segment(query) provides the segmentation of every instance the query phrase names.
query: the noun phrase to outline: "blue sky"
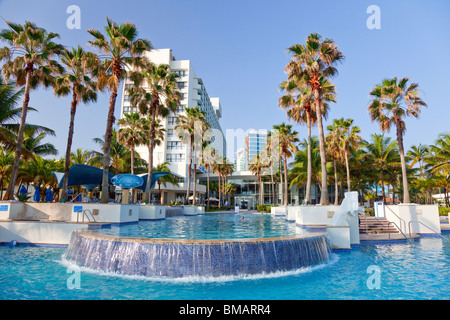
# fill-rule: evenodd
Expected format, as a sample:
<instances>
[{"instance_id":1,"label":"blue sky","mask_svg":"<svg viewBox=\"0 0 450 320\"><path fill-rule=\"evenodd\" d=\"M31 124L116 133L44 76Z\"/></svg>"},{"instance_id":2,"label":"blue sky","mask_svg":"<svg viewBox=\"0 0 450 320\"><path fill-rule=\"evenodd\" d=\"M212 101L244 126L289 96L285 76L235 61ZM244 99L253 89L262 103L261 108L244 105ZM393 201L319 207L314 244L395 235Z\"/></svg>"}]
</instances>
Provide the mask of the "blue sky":
<instances>
[{"instance_id":1,"label":"blue sky","mask_svg":"<svg viewBox=\"0 0 450 320\"><path fill-rule=\"evenodd\" d=\"M294 0L263 1L167 0L131 1L40 0L36 1L0 0L0 28L7 27L3 19L21 23L28 19L49 30L60 34L59 42L69 47L86 44L90 37L86 30L90 28L103 29L107 15L117 22L131 21L137 25L140 37L149 39L156 48L171 48L177 60L191 60L197 75L203 79L210 97L220 97L223 110L222 129L267 129L286 120L285 112L277 107L277 101L280 96L279 85L285 79L284 68L289 60L286 48L295 43L302 43L311 32L318 32L324 37L333 38L345 56L345 61L338 66L339 74L334 80L337 88L338 103L332 106L326 126L336 118L353 118L362 131L363 138L368 139L372 133L379 133L378 124L371 123L367 110L370 90L384 78L406 76L419 83L424 101L428 104L428 109L424 109L419 120L411 118L406 120L405 148L415 144L432 144L440 133L449 131L449 103L445 96L450 87L450 63L448 57L450 50L450 2L446 0L421 1L411 0L381 1L348 0L319 2ZM64 156L69 120L70 98L56 99L50 89L32 92L30 105L40 110L29 114L28 122L50 127L56 131L57 137L47 139L59 149L58 157ZM109 96L103 93L96 104L80 105L76 118L73 148L98 149L91 138L104 136ZM69 30L65 24L70 15L66 13L67 7L74 4L81 8L81 30ZM381 30L369 30L365 24L370 15L366 12L368 5L379 5L381 12ZM295 125L301 139L306 136L306 128ZM116 106L116 116L120 113L119 102ZM395 137L394 131L387 135ZM312 132L317 136L317 128Z\"/></svg>"}]
</instances>

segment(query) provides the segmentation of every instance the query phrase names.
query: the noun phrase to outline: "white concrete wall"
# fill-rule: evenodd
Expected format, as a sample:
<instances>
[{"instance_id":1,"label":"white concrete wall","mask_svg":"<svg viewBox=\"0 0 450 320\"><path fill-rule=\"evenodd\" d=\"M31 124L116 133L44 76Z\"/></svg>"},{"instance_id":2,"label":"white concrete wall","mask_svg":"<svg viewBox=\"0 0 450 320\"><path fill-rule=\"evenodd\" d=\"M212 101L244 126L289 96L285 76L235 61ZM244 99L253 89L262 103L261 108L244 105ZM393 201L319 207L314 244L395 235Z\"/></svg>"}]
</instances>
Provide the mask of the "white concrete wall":
<instances>
[{"instance_id":1,"label":"white concrete wall","mask_svg":"<svg viewBox=\"0 0 450 320\"><path fill-rule=\"evenodd\" d=\"M327 226L327 228L326 229L330 237L332 248L333 249L351 249L350 228L351 227L345 226Z\"/></svg>"},{"instance_id":2,"label":"white concrete wall","mask_svg":"<svg viewBox=\"0 0 450 320\"><path fill-rule=\"evenodd\" d=\"M297 218L296 219L296 223L300 225L327 225L333 216L336 211L338 210L339 206L332 205L324 206L317 205L311 206L298 206L299 209Z\"/></svg>"},{"instance_id":3,"label":"white concrete wall","mask_svg":"<svg viewBox=\"0 0 450 320\"><path fill-rule=\"evenodd\" d=\"M437 205L428 205L406 204L401 204L395 205L386 206L385 213L388 220L396 223L399 228L406 234L410 232L415 233L431 234L441 232L438 207ZM416 221L422 222L418 224Z\"/></svg>"},{"instance_id":4,"label":"white concrete wall","mask_svg":"<svg viewBox=\"0 0 450 320\"><path fill-rule=\"evenodd\" d=\"M166 215L166 207L164 206L141 205L140 205L139 210L139 219L151 220L164 219L165 219Z\"/></svg>"},{"instance_id":5,"label":"white concrete wall","mask_svg":"<svg viewBox=\"0 0 450 320\"><path fill-rule=\"evenodd\" d=\"M87 224L64 223L56 222L21 222L0 222L0 242L4 242L8 243L15 239L19 243L47 244L62 245L68 245L70 240L71 233L75 230L82 228L88 228Z\"/></svg>"},{"instance_id":6,"label":"white concrete wall","mask_svg":"<svg viewBox=\"0 0 450 320\"><path fill-rule=\"evenodd\" d=\"M300 207L298 206L288 206L287 209L287 213L286 220L290 221L291 222L295 222L298 216L300 209Z\"/></svg>"},{"instance_id":7,"label":"white concrete wall","mask_svg":"<svg viewBox=\"0 0 450 320\"><path fill-rule=\"evenodd\" d=\"M37 203L29 202L31 203L13 202L0 202L0 210L4 208L1 206L8 206L9 209L6 211L0 211L0 215L0 219L24 219L47 220L70 220L72 204L68 203Z\"/></svg>"},{"instance_id":8,"label":"white concrete wall","mask_svg":"<svg viewBox=\"0 0 450 320\"><path fill-rule=\"evenodd\" d=\"M280 206L276 207L271 207L271 214L278 216L286 216L288 209L288 207L283 206Z\"/></svg>"},{"instance_id":9,"label":"white concrete wall","mask_svg":"<svg viewBox=\"0 0 450 320\"><path fill-rule=\"evenodd\" d=\"M111 204L89 203L75 203L77 204L72 204L71 221L76 222L77 220L77 213L80 209L83 210L90 210L94 217L96 222L114 223L137 222L139 219L139 211L140 205L134 204L130 204L126 205L122 204ZM82 221L82 215L80 212L78 221ZM85 216L85 222L87 219Z\"/></svg>"}]
</instances>

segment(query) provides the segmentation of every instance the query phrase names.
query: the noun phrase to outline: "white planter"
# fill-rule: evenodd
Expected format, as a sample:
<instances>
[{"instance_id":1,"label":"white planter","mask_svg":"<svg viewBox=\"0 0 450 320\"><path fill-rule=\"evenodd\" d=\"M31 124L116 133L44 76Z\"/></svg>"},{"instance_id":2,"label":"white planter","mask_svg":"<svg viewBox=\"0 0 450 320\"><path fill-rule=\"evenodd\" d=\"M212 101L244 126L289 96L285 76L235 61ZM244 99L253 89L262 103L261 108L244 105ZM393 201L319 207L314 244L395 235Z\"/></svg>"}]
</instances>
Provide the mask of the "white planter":
<instances>
[{"instance_id":1,"label":"white planter","mask_svg":"<svg viewBox=\"0 0 450 320\"><path fill-rule=\"evenodd\" d=\"M142 220L152 220L165 219L166 215L166 208L165 206L151 205L141 205L139 208L139 219Z\"/></svg>"}]
</instances>

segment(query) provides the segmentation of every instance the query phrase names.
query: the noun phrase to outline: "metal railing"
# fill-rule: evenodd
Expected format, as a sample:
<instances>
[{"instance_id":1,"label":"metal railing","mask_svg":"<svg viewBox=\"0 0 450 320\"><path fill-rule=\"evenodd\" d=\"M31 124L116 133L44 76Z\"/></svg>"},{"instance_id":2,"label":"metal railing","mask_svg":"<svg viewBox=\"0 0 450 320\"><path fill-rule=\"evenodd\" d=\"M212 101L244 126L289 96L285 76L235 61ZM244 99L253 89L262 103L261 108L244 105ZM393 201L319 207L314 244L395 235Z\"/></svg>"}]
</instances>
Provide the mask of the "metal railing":
<instances>
[{"instance_id":1,"label":"metal railing","mask_svg":"<svg viewBox=\"0 0 450 320\"><path fill-rule=\"evenodd\" d=\"M92 213L89 209L83 209L85 210L79 209L81 210L77 211L77 223L79 223L79 216L81 212L82 214L82 221L84 224L85 217L89 222L96 222L94 217ZM92 221L91 220L92 218Z\"/></svg>"},{"instance_id":2,"label":"metal railing","mask_svg":"<svg viewBox=\"0 0 450 320\"><path fill-rule=\"evenodd\" d=\"M443 239L450 242L450 240L444 237L438 232L434 230L422 222L417 220L410 220L408 224L408 230L411 237L411 223L414 222L419 223L424 226L428 229L434 233L438 235Z\"/></svg>"},{"instance_id":3,"label":"metal railing","mask_svg":"<svg viewBox=\"0 0 450 320\"><path fill-rule=\"evenodd\" d=\"M387 206L384 206L384 207L389 209L400 221L400 227L399 229L397 225L396 225L399 230L402 231L401 228L401 224L402 226L401 222L403 222L404 226L404 232L406 232L406 221L398 216L392 209Z\"/></svg>"},{"instance_id":4,"label":"metal railing","mask_svg":"<svg viewBox=\"0 0 450 320\"><path fill-rule=\"evenodd\" d=\"M401 230L395 222L390 221L390 223L394 224L395 226L401 233L405 238L409 244L410 245L412 246L413 245L412 243L402 230ZM388 231L389 239L391 239L391 232L389 226L388 227Z\"/></svg>"}]
</instances>

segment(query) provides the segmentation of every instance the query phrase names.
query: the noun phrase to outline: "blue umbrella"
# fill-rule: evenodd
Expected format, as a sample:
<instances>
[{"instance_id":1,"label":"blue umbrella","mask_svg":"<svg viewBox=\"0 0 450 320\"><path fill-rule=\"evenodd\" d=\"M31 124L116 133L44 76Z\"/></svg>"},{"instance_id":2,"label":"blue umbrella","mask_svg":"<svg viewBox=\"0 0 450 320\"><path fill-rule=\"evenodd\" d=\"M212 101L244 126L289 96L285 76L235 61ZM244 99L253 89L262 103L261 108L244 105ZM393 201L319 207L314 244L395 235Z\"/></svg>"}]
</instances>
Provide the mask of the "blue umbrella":
<instances>
[{"instance_id":1,"label":"blue umbrella","mask_svg":"<svg viewBox=\"0 0 450 320\"><path fill-rule=\"evenodd\" d=\"M43 200L50 202L54 200L53 197L51 189L47 189L46 192L45 199Z\"/></svg>"},{"instance_id":2,"label":"blue umbrella","mask_svg":"<svg viewBox=\"0 0 450 320\"><path fill-rule=\"evenodd\" d=\"M36 202L39 202L40 200L40 186L36 186L36 188L33 200Z\"/></svg>"},{"instance_id":3,"label":"blue umbrella","mask_svg":"<svg viewBox=\"0 0 450 320\"><path fill-rule=\"evenodd\" d=\"M27 192L27 191L24 185L22 184L19 192L21 195L25 195Z\"/></svg>"}]
</instances>

